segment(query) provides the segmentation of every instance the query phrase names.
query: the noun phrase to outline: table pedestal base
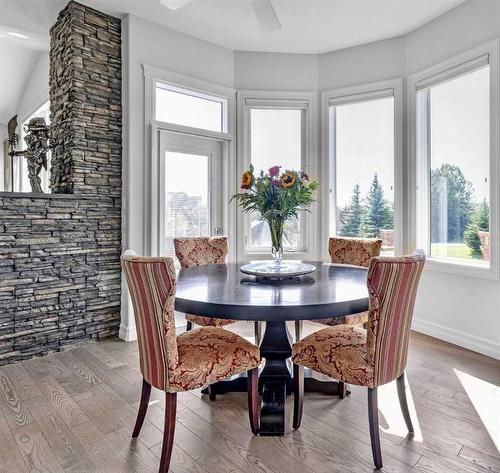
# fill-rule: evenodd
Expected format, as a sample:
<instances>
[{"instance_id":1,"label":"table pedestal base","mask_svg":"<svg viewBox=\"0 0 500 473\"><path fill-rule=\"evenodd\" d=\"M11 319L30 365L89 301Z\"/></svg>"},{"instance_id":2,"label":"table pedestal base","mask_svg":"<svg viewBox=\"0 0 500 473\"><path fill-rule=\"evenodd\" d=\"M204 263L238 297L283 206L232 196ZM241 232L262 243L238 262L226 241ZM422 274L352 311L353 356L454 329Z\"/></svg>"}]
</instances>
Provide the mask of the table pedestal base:
<instances>
[{"instance_id":1,"label":"table pedestal base","mask_svg":"<svg viewBox=\"0 0 500 473\"><path fill-rule=\"evenodd\" d=\"M264 367L259 376L259 390L262 394L261 405L260 435L273 436L285 435L285 413L286 395L291 393L292 380L290 366L291 349L290 338L285 322L266 322L266 330L260 347L262 357L266 359ZM324 376L315 374L309 369L304 369L304 391L309 392L318 392L333 395L340 395L339 383ZM230 392L247 392L247 384L246 373L233 378L215 383L212 387L212 392L216 394L222 394ZM208 390L203 388L202 393L207 394Z\"/></svg>"}]
</instances>

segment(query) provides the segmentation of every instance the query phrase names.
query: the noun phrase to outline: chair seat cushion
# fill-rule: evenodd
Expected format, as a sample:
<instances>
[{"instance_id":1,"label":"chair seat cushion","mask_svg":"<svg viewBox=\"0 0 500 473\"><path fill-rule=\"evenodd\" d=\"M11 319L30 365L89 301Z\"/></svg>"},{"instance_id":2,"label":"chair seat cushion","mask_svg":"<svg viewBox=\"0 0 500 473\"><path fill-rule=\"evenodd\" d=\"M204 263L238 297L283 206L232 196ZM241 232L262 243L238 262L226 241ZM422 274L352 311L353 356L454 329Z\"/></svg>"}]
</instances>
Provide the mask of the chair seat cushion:
<instances>
[{"instance_id":1,"label":"chair seat cushion","mask_svg":"<svg viewBox=\"0 0 500 473\"><path fill-rule=\"evenodd\" d=\"M217 327L204 327L183 333L177 337L179 361L173 377L170 381L169 391L182 391L194 389L211 384L235 374L258 367L260 363L260 351L258 347L236 334Z\"/></svg>"},{"instance_id":2,"label":"chair seat cushion","mask_svg":"<svg viewBox=\"0 0 500 473\"><path fill-rule=\"evenodd\" d=\"M314 320L313 321L324 325L333 326L344 324L345 325L362 325L368 321L368 311L339 317L334 317L322 319Z\"/></svg>"},{"instance_id":3,"label":"chair seat cushion","mask_svg":"<svg viewBox=\"0 0 500 473\"><path fill-rule=\"evenodd\" d=\"M373 373L367 362L367 333L365 329L359 327L346 325L337 325L337 326L325 328L311 334L293 345L292 352L292 362L304 366L338 380L351 384L371 387L373 380Z\"/></svg>"},{"instance_id":4,"label":"chair seat cushion","mask_svg":"<svg viewBox=\"0 0 500 473\"><path fill-rule=\"evenodd\" d=\"M231 324L236 322L235 320L216 318L209 317L191 314L186 314L186 320L191 322L202 327L208 327L206 326L216 327L220 327Z\"/></svg>"}]
</instances>

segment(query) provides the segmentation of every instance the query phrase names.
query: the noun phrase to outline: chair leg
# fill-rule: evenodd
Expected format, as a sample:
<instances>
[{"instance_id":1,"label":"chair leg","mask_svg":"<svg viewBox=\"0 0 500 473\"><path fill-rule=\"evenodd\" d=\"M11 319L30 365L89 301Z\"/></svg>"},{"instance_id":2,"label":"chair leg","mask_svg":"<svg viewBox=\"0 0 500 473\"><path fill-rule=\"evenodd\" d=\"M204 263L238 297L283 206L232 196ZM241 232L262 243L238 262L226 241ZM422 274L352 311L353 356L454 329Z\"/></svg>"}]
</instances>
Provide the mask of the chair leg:
<instances>
[{"instance_id":1,"label":"chair leg","mask_svg":"<svg viewBox=\"0 0 500 473\"><path fill-rule=\"evenodd\" d=\"M302 321L295 321L295 341L298 342L302 337Z\"/></svg>"},{"instance_id":2,"label":"chair leg","mask_svg":"<svg viewBox=\"0 0 500 473\"><path fill-rule=\"evenodd\" d=\"M368 408L369 424L371 443L373 459L376 469L382 469L382 458L380 440L379 426L378 411L377 388L368 388Z\"/></svg>"},{"instance_id":3,"label":"chair leg","mask_svg":"<svg viewBox=\"0 0 500 473\"><path fill-rule=\"evenodd\" d=\"M177 397L177 393L165 393L165 409L164 432L162 450L159 473L168 473L173 446L176 417Z\"/></svg>"},{"instance_id":4,"label":"chair leg","mask_svg":"<svg viewBox=\"0 0 500 473\"><path fill-rule=\"evenodd\" d=\"M341 381L339 381L339 397L340 399L344 399L346 395L346 390L347 388L345 383Z\"/></svg>"},{"instance_id":5,"label":"chair leg","mask_svg":"<svg viewBox=\"0 0 500 473\"><path fill-rule=\"evenodd\" d=\"M216 399L216 393L215 389L213 385L209 385L207 389L208 391L209 398L211 401L215 401Z\"/></svg>"},{"instance_id":6,"label":"chair leg","mask_svg":"<svg viewBox=\"0 0 500 473\"><path fill-rule=\"evenodd\" d=\"M260 418L258 383L259 383L258 376L258 368L254 368L256 369L249 370L247 374L248 382L248 406L250 422L251 430L254 435L258 435L260 428Z\"/></svg>"},{"instance_id":7,"label":"chair leg","mask_svg":"<svg viewBox=\"0 0 500 473\"><path fill-rule=\"evenodd\" d=\"M261 337L261 330L262 330L260 321L255 321L254 324L254 329L255 343L258 347L260 345Z\"/></svg>"},{"instance_id":8,"label":"chair leg","mask_svg":"<svg viewBox=\"0 0 500 473\"><path fill-rule=\"evenodd\" d=\"M139 409L135 425L132 436L134 438L138 437L145 418L146 413L148 408L151 390L151 385L143 378L141 398Z\"/></svg>"},{"instance_id":9,"label":"chair leg","mask_svg":"<svg viewBox=\"0 0 500 473\"><path fill-rule=\"evenodd\" d=\"M293 363L293 372L294 394L293 426L294 430L300 428L303 411L304 393L304 367Z\"/></svg>"},{"instance_id":10,"label":"chair leg","mask_svg":"<svg viewBox=\"0 0 500 473\"><path fill-rule=\"evenodd\" d=\"M397 389L399 401L403 416L408 430L410 434L414 434L414 430L408 406L405 383L405 376L404 372L397 380Z\"/></svg>"},{"instance_id":11,"label":"chair leg","mask_svg":"<svg viewBox=\"0 0 500 473\"><path fill-rule=\"evenodd\" d=\"M192 323L191 321L187 321L186 327L186 331L188 331L192 330Z\"/></svg>"}]
</instances>

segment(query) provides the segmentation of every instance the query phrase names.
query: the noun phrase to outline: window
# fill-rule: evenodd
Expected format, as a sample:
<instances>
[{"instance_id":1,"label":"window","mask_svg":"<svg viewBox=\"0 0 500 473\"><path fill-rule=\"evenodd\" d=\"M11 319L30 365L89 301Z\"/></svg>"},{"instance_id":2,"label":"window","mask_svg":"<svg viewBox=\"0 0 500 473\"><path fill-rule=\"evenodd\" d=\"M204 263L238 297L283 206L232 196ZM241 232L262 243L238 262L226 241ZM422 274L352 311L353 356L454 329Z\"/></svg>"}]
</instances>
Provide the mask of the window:
<instances>
[{"instance_id":1,"label":"window","mask_svg":"<svg viewBox=\"0 0 500 473\"><path fill-rule=\"evenodd\" d=\"M166 255L174 255L173 242L174 237L197 237L210 235L209 224L210 215L209 210L209 156L169 151L165 151L165 246Z\"/></svg>"},{"instance_id":2,"label":"window","mask_svg":"<svg viewBox=\"0 0 500 473\"><path fill-rule=\"evenodd\" d=\"M490 131L491 127L490 92L491 68L489 54L484 54L438 73L432 74L415 81L416 95L416 146L418 174L417 219L423 223L417 230L417 243L426 248L429 255L434 261L482 267L488 269L492 259L493 240L491 230L492 207L490 166L491 146Z\"/></svg>"},{"instance_id":3,"label":"window","mask_svg":"<svg viewBox=\"0 0 500 473\"><path fill-rule=\"evenodd\" d=\"M372 86L326 93L326 102L328 106L329 163L330 167L330 233L347 237L381 238L383 242L383 252L392 254L395 250L395 219L396 145L395 100L394 87L399 87L399 83L394 83L392 87L377 89Z\"/></svg>"},{"instance_id":4,"label":"window","mask_svg":"<svg viewBox=\"0 0 500 473\"><path fill-rule=\"evenodd\" d=\"M177 237L206 237L214 235L228 235L231 240L236 233L236 216L229 212L229 176L237 174L232 141L234 132L235 90L144 64L143 68L145 84L144 107L146 131L150 138L146 141L147 157L144 161L144 172L147 184L144 218L144 235L146 251L153 255L174 256L173 239ZM228 258L235 258L237 245L230 242Z\"/></svg>"},{"instance_id":5,"label":"window","mask_svg":"<svg viewBox=\"0 0 500 473\"><path fill-rule=\"evenodd\" d=\"M222 133L227 132L226 117L227 101L221 98L194 92L189 90L157 83L155 88L156 104L155 119L159 121L188 127L202 129Z\"/></svg>"},{"instance_id":6,"label":"window","mask_svg":"<svg viewBox=\"0 0 500 473\"><path fill-rule=\"evenodd\" d=\"M28 174L28 168L26 158L23 156L18 156L13 158L12 162L13 180L13 192L30 192L32 191ZM26 118L18 129L19 137L19 150L26 150L27 147L24 139L26 135L24 128L32 118L40 117L44 119L46 124L50 126L50 103L47 101L38 108L30 115ZM50 192L49 186L50 182L50 173L51 153L49 149L47 153L47 169L43 168L40 172L41 185L43 192L47 193Z\"/></svg>"},{"instance_id":7,"label":"window","mask_svg":"<svg viewBox=\"0 0 500 473\"><path fill-rule=\"evenodd\" d=\"M252 164L257 174L261 171L267 172L270 167L276 165L281 166L282 171L289 169L302 170L313 177L317 177L311 165L314 161L314 147L312 138L314 134L314 94L298 92L248 91L238 92L238 169L240 174ZM238 243L238 252L242 257L251 258L269 257L271 239L267 223L258 219L257 215L244 214L237 211L237 224L242 230L243 236ZM312 256L313 246L312 221L315 217L315 208L311 213L301 212L299 219L285 223L284 250L290 258L307 258Z\"/></svg>"},{"instance_id":8,"label":"window","mask_svg":"<svg viewBox=\"0 0 500 473\"><path fill-rule=\"evenodd\" d=\"M251 144L251 161L257 173L261 170L265 172L274 165L282 165L282 171L289 169L301 169L302 165L302 110L251 109L250 114ZM271 246L271 238L267 223L258 219L256 215L251 215L250 220L250 246L256 248L266 248ZM293 220L286 223L284 233L284 244L285 250L298 249L301 245L301 239L300 224L298 220Z\"/></svg>"},{"instance_id":9,"label":"window","mask_svg":"<svg viewBox=\"0 0 500 473\"><path fill-rule=\"evenodd\" d=\"M159 157L160 161L159 216L160 225L159 232L159 243L158 254L174 257L173 239L177 237L201 237L222 234L222 196L219 190L222 184L221 173L222 161L221 144L216 140L187 134L161 130L159 134Z\"/></svg>"}]
</instances>

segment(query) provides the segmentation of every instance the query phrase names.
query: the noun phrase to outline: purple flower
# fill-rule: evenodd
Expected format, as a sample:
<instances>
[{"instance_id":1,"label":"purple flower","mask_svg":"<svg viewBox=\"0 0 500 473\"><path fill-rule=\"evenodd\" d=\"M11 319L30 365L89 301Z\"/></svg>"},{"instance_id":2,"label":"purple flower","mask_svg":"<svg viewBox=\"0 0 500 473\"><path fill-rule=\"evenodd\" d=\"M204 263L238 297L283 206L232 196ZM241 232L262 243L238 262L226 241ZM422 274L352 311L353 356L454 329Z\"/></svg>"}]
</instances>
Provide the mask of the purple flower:
<instances>
[{"instance_id":1,"label":"purple flower","mask_svg":"<svg viewBox=\"0 0 500 473\"><path fill-rule=\"evenodd\" d=\"M282 166L274 166L270 168L269 169L269 176L272 178L278 177L280 172L280 167Z\"/></svg>"}]
</instances>

